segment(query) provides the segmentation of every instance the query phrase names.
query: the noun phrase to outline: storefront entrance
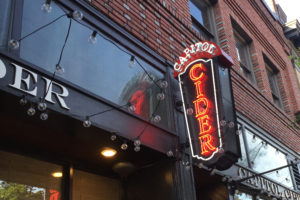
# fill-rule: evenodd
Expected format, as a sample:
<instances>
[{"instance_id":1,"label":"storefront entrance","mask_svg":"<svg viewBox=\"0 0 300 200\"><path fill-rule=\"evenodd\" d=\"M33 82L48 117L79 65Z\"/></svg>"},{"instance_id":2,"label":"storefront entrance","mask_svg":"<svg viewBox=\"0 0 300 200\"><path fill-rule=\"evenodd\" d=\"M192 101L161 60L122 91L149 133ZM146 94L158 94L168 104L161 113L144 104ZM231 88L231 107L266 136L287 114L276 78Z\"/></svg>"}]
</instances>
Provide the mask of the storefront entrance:
<instances>
[{"instance_id":1,"label":"storefront entrance","mask_svg":"<svg viewBox=\"0 0 300 200\"><path fill-rule=\"evenodd\" d=\"M195 167L194 169L195 185L197 200L229 200L229 195L228 190L226 184L221 181L222 177L221 177L217 175L212 175L207 171Z\"/></svg>"},{"instance_id":2,"label":"storefront entrance","mask_svg":"<svg viewBox=\"0 0 300 200\"><path fill-rule=\"evenodd\" d=\"M171 199L174 194L173 177L173 163L166 155L142 145L139 152L134 151L133 142L117 136L117 140L111 141L111 134L104 130L94 127L87 129L82 126L82 122L54 112L48 112L49 119L44 121L40 119L38 112L33 116L28 116L26 111L30 105L23 106L19 104L19 98L6 94L0 93L0 118L1 122L0 141L0 199L58 200L63 199L88 200L102 200L165 199ZM116 157L104 158L100 153L104 147L114 148L117 152ZM128 148L124 151L119 147L127 141Z\"/></svg>"}]
</instances>

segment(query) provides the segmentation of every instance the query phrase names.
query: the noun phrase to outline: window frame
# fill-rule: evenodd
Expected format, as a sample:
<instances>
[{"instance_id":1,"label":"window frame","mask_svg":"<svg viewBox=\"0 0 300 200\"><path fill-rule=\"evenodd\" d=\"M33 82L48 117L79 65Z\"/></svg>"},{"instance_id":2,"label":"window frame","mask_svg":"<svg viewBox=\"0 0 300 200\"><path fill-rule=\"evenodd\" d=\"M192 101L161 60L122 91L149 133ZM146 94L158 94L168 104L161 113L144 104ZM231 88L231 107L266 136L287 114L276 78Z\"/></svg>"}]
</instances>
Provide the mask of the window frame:
<instances>
[{"instance_id":1,"label":"window frame","mask_svg":"<svg viewBox=\"0 0 300 200\"><path fill-rule=\"evenodd\" d=\"M246 154L247 165L244 165L239 162L237 162L237 166L238 165L248 168L252 170L251 162L248 155L249 149L245 132L246 129L256 136L260 138L262 141L266 142L274 148L275 148L285 155L289 155L291 156L286 156L287 165L291 163L291 159L299 159L300 157L287 147L281 143L264 130L259 127L252 122L241 114L241 113L237 112L237 121L241 128L241 132L240 133L244 140L244 143ZM289 166L288 168L290 176L292 180L291 180L293 187L294 190L299 190L297 187L295 180L294 172L293 171L292 166ZM267 178L273 180L271 181L277 182L277 181L271 178L267 177ZM281 183L277 183L279 184L287 188L289 188L286 186L281 184Z\"/></svg>"},{"instance_id":2,"label":"window frame","mask_svg":"<svg viewBox=\"0 0 300 200\"><path fill-rule=\"evenodd\" d=\"M215 19L212 8L210 3L204 0L197 0L199 1L193 0L189 0L189 5L192 4L202 13L202 9L198 7L197 3L206 6L205 7L205 9L207 9L208 24L210 24L210 26L209 28L204 26L205 25L200 22L194 17L191 11L191 7L190 10L190 12L191 20L193 28L194 29L199 33L205 37L205 39L214 41L218 38L216 36L215 38L216 32L214 20ZM202 34L203 32L204 34L204 35ZM202 19L204 20L203 17ZM194 2L198 2L196 3Z\"/></svg>"},{"instance_id":3,"label":"window frame","mask_svg":"<svg viewBox=\"0 0 300 200\"><path fill-rule=\"evenodd\" d=\"M282 97L281 96L280 90L278 84L278 74L280 73L279 71L268 58L264 55L263 58L264 56L265 67L267 76L270 89L272 97L273 103L280 108L283 109Z\"/></svg>"},{"instance_id":4,"label":"window frame","mask_svg":"<svg viewBox=\"0 0 300 200\"><path fill-rule=\"evenodd\" d=\"M60 7L70 11L79 10L83 13L83 20L92 27L93 27L104 35L125 48L130 52L138 57L155 69L162 73L166 81L170 84L171 77L167 70L173 66L173 64L155 52L145 44L140 41L130 33L120 26L115 22L107 17L87 2L82 0L66 0L62 1L55 1L51 3L59 4ZM24 0L16 0L12 9L12 14L13 18L11 30L11 35L8 36L8 40L21 37ZM76 84L66 79L56 76L55 79L71 87L108 105L113 107L115 109L119 110L120 105L117 104ZM165 91L169 98L167 105L169 107L168 118L168 125L162 125L151 123L151 125L156 126L162 129L174 133L176 127L174 117L175 109L172 103L172 93L169 86ZM21 58L20 57L20 48L15 50L7 49L0 50L1 54L23 63L25 63L35 70L44 73L50 77L54 74ZM149 119L136 115L133 117L137 117L147 123L149 123ZM130 113L125 109L120 109L123 111Z\"/></svg>"},{"instance_id":5,"label":"window frame","mask_svg":"<svg viewBox=\"0 0 300 200\"><path fill-rule=\"evenodd\" d=\"M256 85L258 85L257 84L253 69L253 65L251 60L250 49L250 45L252 42L252 40L240 26L231 18L231 20L233 31L233 36L234 36L236 52L240 68L240 69L243 74L247 79L247 80ZM242 56L245 60L243 61ZM241 48L238 47L240 46Z\"/></svg>"}]
</instances>

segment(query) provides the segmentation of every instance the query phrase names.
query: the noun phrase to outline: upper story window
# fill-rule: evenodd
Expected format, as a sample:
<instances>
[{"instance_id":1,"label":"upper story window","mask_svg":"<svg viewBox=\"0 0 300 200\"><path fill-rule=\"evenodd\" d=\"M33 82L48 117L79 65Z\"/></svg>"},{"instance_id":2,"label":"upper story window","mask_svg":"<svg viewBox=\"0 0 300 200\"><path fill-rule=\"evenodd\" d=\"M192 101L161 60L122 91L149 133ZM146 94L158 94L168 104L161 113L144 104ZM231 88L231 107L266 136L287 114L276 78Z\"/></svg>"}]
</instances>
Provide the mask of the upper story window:
<instances>
[{"instance_id":1,"label":"upper story window","mask_svg":"<svg viewBox=\"0 0 300 200\"><path fill-rule=\"evenodd\" d=\"M252 41L250 37L246 34L236 22L232 21L233 29L234 33L234 37L236 46L236 52L240 68L240 69L245 77L250 81L253 83L255 83L255 81L252 64L250 54L250 45Z\"/></svg>"},{"instance_id":2,"label":"upper story window","mask_svg":"<svg viewBox=\"0 0 300 200\"><path fill-rule=\"evenodd\" d=\"M286 154L279 149L274 146L269 142L259 136L257 130L245 124L241 124L241 130L239 135L240 139L242 156L238 162L239 164L252 169L259 173L285 166L288 164L288 160ZM278 170L270 173L265 174L265 176L287 187L291 188L295 187L293 185L291 170L287 167Z\"/></svg>"},{"instance_id":3,"label":"upper story window","mask_svg":"<svg viewBox=\"0 0 300 200\"><path fill-rule=\"evenodd\" d=\"M120 106L124 106L129 103L134 104L136 114L148 120L158 114L161 119L159 124L170 128L168 106L170 105L166 89L163 98L161 102L157 96L162 91L158 85L165 79L165 72L163 67L154 66L152 63L156 62L152 60L145 60L143 56L143 52L139 51L140 56L136 55L131 49L136 47L117 33L107 36L99 30L103 25L99 23L99 27L93 27L90 25L87 16L81 23L62 15L66 14L59 5L52 1L51 5L52 9L50 13L46 13L41 10L41 6L46 0L23 0L20 8L23 12L17 12L13 13L14 17L19 18L21 23L21 27L9 20L10 13L6 15L6 23L0 23L0 36L3 33L9 33L7 24L12 24L14 31L19 31L18 34L9 35L7 38L18 39L27 35L38 28L43 26L56 19L58 19L45 28L40 30L20 41L20 46L17 50L9 49L21 58L50 73L54 73L68 30L71 19L72 20L67 41L61 59L60 66L64 68L64 73L60 74L56 72L56 76L64 79L80 88L97 95L100 99ZM93 44L88 41L94 30L98 31L97 42ZM10 4L10 0L0 1L0 11L6 4ZM135 67L129 67L132 54L135 56ZM1 44L7 45L7 40L2 42L2 36L0 38ZM126 46L123 45L117 41L126 41ZM13 38L13 35L21 35L17 38ZM0 12L0 17L5 13ZM136 62L138 61L143 67L143 68ZM72 12L67 9L66 12Z\"/></svg>"},{"instance_id":4,"label":"upper story window","mask_svg":"<svg viewBox=\"0 0 300 200\"><path fill-rule=\"evenodd\" d=\"M278 85L278 74L279 72L271 62L265 56L265 63L266 71L269 83L270 88L271 90L273 101L278 107L282 108L282 105L280 93Z\"/></svg>"},{"instance_id":5,"label":"upper story window","mask_svg":"<svg viewBox=\"0 0 300 200\"><path fill-rule=\"evenodd\" d=\"M300 65L300 64L295 62L295 61L294 59L293 63L296 76L299 87L300 87L300 67L297 65Z\"/></svg>"},{"instance_id":6,"label":"upper story window","mask_svg":"<svg viewBox=\"0 0 300 200\"><path fill-rule=\"evenodd\" d=\"M209 40L213 39L213 20L212 21L213 15L211 9L209 6L210 5L204 1L206 0L189 0L189 4L191 17L193 28L198 32L205 37L205 39Z\"/></svg>"}]
</instances>

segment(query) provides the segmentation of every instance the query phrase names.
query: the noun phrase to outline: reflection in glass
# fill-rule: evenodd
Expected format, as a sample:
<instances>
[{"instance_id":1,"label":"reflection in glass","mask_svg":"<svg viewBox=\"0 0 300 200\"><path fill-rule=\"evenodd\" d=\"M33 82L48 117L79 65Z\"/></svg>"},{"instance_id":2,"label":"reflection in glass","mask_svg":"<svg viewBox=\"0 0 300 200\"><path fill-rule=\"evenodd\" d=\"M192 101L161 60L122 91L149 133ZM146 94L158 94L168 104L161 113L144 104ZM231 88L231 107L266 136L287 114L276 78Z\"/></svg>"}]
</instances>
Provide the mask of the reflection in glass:
<instances>
[{"instance_id":1,"label":"reflection in glass","mask_svg":"<svg viewBox=\"0 0 300 200\"><path fill-rule=\"evenodd\" d=\"M160 124L168 125L167 104L167 98L160 102L156 99L157 93L161 92L159 87L154 83L164 79L164 75L144 61L137 57L134 58L147 70L148 74L143 71L136 62L136 67L132 68L127 66L132 56L123 51L130 52L118 44L110 42L99 36L97 38L97 43L93 44L89 43L88 39L91 35L91 30L74 21L73 21L69 36L60 65L66 72L57 75L75 84L120 106L125 105L130 102L136 107L136 114L146 118L150 118L154 111L162 117ZM21 42L20 55L22 58L52 73L54 72L67 31L69 20L66 16L46 28L27 38ZM51 14L46 14L40 11L40 5L44 2L40 0L40 4L35 1L29 0L24 0L24 5L22 27L22 37L41 26L64 14L60 8L54 3L51 4L53 8Z\"/></svg>"},{"instance_id":2,"label":"reflection in glass","mask_svg":"<svg viewBox=\"0 0 300 200\"><path fill-rule=\"evenodd\" d=\"M0 49L6 46L7 44L9 31L9 27L11 22L11 6L13 2L12 0L1 0L0 3Z\"/></svg>"},{"instance_id":3,"label":"reflection in glass","mask_svg":"<svg viewBox=\"0 0 300 200\"><path fill-rule=\"evenodd\" d=\"M245 146L243 135L244 134L239 134L239 138L241 147L241 156L238 160L238 163L245 166L248 166L247 156ZM238 124L238 127L240 127L240 124Z\"/></svg>"},{"instance_id":4,"label":"reflection in glass","mask_svg":"<svg viewBox=\"0 0 300 200\"><path fill-rule=\"evenodd\" d=\"M279 151L269 144L267 145L263 140L246 129L245 134L246 132L246 137L247 143L249 150L249 159L251 163L252 168L256 171L259 172L263 172L280 167L287 165L287 161L286 157L283 153ZM287 180L291 180L291 177L290 172L288 167L287 167L280 170L269 173L264 176L266 176L288 187L293 187L293 184L289 181L285 181Z\"/></svg>"},{"instance_id":5,"label":"reflection in glass","mask_svg":"<svg viewBox=\"0 0 300 200\"><path fill-rule=\"evenodd\" d=\"M52 176L53 172L62 172L62 167L60 166L44 162L21 156L9 153L4 152L0 152L0 199L7 200L21 200L25 199L36 200L60 200L61 177L57 178Z\"/></svg>"},{"instance_id":6,"label":"reflection in glass","mask_svg":"<svg viewBox=\"0 0 300 200\"><path fill-rule=\"evenodd\" d=\"M254 198L249 194L239 191L236 190L234 196L234 200L253 200Z\"/></svg>"}]
</instances>

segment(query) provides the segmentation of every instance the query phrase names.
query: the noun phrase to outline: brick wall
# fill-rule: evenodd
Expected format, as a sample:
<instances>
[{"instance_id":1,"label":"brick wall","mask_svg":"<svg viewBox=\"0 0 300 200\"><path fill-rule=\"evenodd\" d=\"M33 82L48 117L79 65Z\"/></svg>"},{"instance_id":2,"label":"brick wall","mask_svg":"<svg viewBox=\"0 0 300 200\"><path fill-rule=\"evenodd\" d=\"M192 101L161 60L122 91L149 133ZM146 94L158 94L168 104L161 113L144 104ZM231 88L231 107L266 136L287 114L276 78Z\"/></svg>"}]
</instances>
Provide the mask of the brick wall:
<instances>
[{"instance_id":1,"label":"brick wall","mask_svg":"<svg viewBox=\"0 0 300 200\"><path fill-rule=\"evenodd\" d=\"M232 79L237 110L263 129L296 151L300 152L300 131L289 126L294 113L300 111L300 89L296 82L296 77L291 62L288 57L289 47L289 43L285 38L280 25L272 16L260 0L219 0L217 4L213 6L214 10L216 27L219 44L233 59L238 64L230 16L246 31L253 41L250 47L251 58L255 75L257 81L257 85L250 83L241 73L238 65L233 66L232 75ZM177 58L183 51L189 45L205 38L192 28L189 10L188 0L92 0L91 4L101 12L109 17L159 54L170 61L175 62ZM272 97L264 64L263 53L267 56L280 72L279 81L280 90L284 106L283 110L274 105L272 101Z\"/></svg>"}]
</instances>

